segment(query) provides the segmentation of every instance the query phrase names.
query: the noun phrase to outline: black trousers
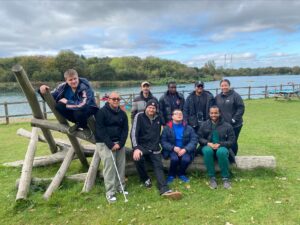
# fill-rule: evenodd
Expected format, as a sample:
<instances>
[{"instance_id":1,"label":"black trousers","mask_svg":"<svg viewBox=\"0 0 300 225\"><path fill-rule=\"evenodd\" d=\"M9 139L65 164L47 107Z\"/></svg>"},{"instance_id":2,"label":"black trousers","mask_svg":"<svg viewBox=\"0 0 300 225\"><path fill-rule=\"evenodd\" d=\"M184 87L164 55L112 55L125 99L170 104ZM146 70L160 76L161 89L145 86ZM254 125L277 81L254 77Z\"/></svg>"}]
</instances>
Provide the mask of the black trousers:
<instances>
[{"instance_id":1,"label":"black trousers","mask_svg":"<svg viewBox=\"0 0 300 225\"><path fill-rule=\"evenodd\" d=\"M62 103L58 102L55 107L58 112L64 117L68 120L79 125L79 127L83 128L87 128L87 120L90 116L95 114L96 113L98 109L96 107L86 106L78 110L74 110L66 108L66 105Z\"/></svg>"},{"instance_id":2,"label":"black trousers","mask_svg":"<svg viewBox=\"0 0 300 225\"><path fill-rule=\"evenodd\" d=\"M157 186L160 192L160 194L162 194L167 191L170 190L166 182L164 173L162 161L162 157L160 153L158 154L149 153L149 154L141 156L140 160L139 161L135 161L136 168L139 174L140 178L141 181L144 182L149 179L149 177L146 170L145 163L146 161L150 162L153 168L155 176L157 180Z\"/></svg>"},{"instance_id":3,"label":"black trousers","mask_svg":"<svg viewBox=\"0 0 300 225\"><path fill-rule=\"evenodd\" d=\"M238 138L243 125L242 125L238 127L234 127L233 129L235 134L235 142L232 146L232 148L231 148L235 155L237 155L238 149Z\"/></svg>"}]
</instances>

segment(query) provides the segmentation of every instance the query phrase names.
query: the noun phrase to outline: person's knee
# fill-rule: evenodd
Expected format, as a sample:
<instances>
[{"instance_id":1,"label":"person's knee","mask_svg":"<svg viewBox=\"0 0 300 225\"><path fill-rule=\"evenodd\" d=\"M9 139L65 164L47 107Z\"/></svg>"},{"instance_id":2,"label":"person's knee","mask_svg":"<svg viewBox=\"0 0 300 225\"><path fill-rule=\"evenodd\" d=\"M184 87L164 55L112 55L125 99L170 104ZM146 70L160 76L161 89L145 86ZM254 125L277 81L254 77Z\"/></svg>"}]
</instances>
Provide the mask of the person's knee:
<instances>
[{"instance_id":1,"label":"person's knee","mask_svg":"<svg viewBox=\"0 0 300 225\"><path fill-rule=\"evenodd\" d=\"M171 155L170 153L170 159L173 163L177 163L179 160L179 158L177 154L176 153L172 153Z\"/></svg>"},{"instance_id":2,"label":"person's knee","mask_svg":"<svg viewBox=\"0 0 300 225\"><path fill-rule=\"evenodd\" d=\"M204 156L212 156L213 154L213 149L212 148L208 146L204 146L202 149L202 152Z\"/></svg>"},{"instance_id":3,"label":"person's knee","mask_svg":"<svg viewBox=\"0 0 300 225\"><path fill-rule=\"evenodd\" d=\"M229 151L228 153L228 149L224 147L220 147L217 151L216 153L217 157L217 158L221 158L228 157Z\"/></svg>"},{"instance_id":4,"label":"person's knee","mask_svg":"<svg viewBox=\"0 0 300 225\"><path fill-rule=\"evenodd\" d=\"M63 112L67 109L66 108L65 104L58 102L57 104L56 102L55 109L59 112Z\"/></svg>"},{"instance_id":5,"label":"person's knee","mask_svg":"<svg viewBox=\"0 0 300 225\"><path fill-rule=\"evenodd\" d=\"M191 156L187 153L183 155L181 161L183 162L181 163L188 164L191 162Z\"/></svg>"}]
</instances>

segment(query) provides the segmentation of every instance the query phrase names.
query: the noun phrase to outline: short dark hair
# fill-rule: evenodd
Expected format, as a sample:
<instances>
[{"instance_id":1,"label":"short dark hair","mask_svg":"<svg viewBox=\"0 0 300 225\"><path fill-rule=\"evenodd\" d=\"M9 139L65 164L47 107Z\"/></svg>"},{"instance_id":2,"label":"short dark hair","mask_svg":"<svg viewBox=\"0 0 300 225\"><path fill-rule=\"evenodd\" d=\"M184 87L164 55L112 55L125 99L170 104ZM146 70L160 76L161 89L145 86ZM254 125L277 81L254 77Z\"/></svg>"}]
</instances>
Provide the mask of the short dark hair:
<instances>
[{"instance_id":1,"label":"short dark hair","mask_svg":"<svg viewBox=\"0 0 300 225\"><path fill-rule=\"evenodd\" d=\"M227 79L223 79L220 81L220 85L224 82L228 83L229 87L231 85L230 81Z\"/></svg>"},{"instance_id":2,"label":"short dark hair","mask_svg":"<svg viewBox=\"0 0 300 225\"><path fill-rule=\"evenodd\" d=\"M210 105L209 111L212 109L218 109L220 113L220 108L216 105L212 105L211 107Z\"/></svg>"},{"instance_id":3,"label":"short dark hair","mask_svg":"<svg viewBox=\"0 0 300 225\"><path fill-rule=\"evenodd\" d=\"M176 81L171 81L167 83L167 84L169 88L171 85L176 85Z\"/></svg>"}]
</instances>

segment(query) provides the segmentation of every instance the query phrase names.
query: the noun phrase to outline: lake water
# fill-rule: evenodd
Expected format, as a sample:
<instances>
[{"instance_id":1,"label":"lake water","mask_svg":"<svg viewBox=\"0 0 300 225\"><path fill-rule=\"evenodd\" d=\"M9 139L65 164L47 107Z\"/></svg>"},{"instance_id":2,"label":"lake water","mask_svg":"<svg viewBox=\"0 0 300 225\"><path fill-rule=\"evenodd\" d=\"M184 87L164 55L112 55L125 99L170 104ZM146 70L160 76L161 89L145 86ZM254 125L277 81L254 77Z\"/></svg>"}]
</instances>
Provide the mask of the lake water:
<instances>
[{"instance_id":1,"label":"lake water","mask_svg":"<svg viewBox=\"0 0 300 225\"><path fill-rule=\"evenodd\" d=\"M252 87L269 85L267 86L280 85L285 85L293 83L300 84L300 75L279 75L275 76L253 76L231 77L227 77L231 81L231 85L233 88L238 87L246 87L250 86ZM140 89L137 85L132 87L120 87L116 88L110 87L101 88L100 90L95 89L95 92L99 92L101 96L112 91L116 91L122 94L134 94L139 93ZM12 102L27 101L24 95L21 91L11 92L0 92L0 103L7 102ZM8 110L10 115L23 114L31 112L30 108L28 104L20 104L16 105L9 105ZM178 91L184 92L185 98L194 88L194 84L178 84ZM158 86L152 86L151 89L152 92L161 92L154 95L159 98L162 94L167 89L166 85L160 85ZM214 81L210 82L205 82L205 89L211 89L214 96L216 92L215 89L219 87L219 81ZM249 89L236 89L237 92L241 94L245 99ZM263 94L263 89L258 89L252 88L250 93ZM4 115L4 109L3 105L0 105L0 117ZM263 97L263 95L252 96L251 98Z\"/></svg>"}]
</instances>

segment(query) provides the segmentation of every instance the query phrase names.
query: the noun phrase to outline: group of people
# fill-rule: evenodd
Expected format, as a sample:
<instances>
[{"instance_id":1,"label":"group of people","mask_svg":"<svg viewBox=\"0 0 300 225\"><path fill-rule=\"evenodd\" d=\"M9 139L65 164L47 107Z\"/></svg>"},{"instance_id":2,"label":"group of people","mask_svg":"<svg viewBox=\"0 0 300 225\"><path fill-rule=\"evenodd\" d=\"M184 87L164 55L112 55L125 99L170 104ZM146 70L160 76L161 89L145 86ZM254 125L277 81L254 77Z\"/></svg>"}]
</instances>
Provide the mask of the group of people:
<instances>
[{"instance_id":1,"label":"group of people","mask_svg":"<svg viewBox=\"0 0 300 225\"><path fill-rule=\"evenodd\" d=\"M195 90L185 99L183 95L177 91L175 82L168 83L168 90L158 99L150 92L150 83L146 81L141 83L141 90L138 96L132 102L131 120L132 124L130 134L133 152L133 159L142 184L147 188L151 188L152 182L146 168L146 161L151 162L160 195L175 199L181 198L181 193L170 189L169 185L178 177L182 182L190 182L185 172L197 153L202 154L209 178L209 186L213 189L217 188L217 183L215 169L215 159L220 167L224 188L231 188L229 168L230 162L234 162L234 157L238 151L237 140L243 124L244 104L240 95L230 88L230 81L225 79L220 82L221 93L214 97L210 92L204 89L204 83L200 81L195 82ZM81 128L88 136L91 132L87 126L87 120L89 116L94 115L96 120L96 150L100 155L103 165L103 174L106 192L106 198L110 203L115 202L117 193L128 194L125 187L125 145L129 131L127 114L120 107L121 96L115 92L109 93L107 102L102 108L98 109L94 98L94 92L86 79L80 78L75 70L69 68L64 75L66 81L51 92L57 103L56 108L65 118L74 123L69 130L70 134ZM162 159L171 159L167 177L165 177ZM43 84L39 90L43 95L49 87Z\"/></svg>"}]
</instances>

